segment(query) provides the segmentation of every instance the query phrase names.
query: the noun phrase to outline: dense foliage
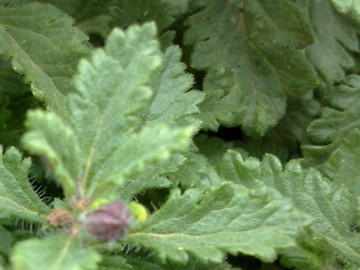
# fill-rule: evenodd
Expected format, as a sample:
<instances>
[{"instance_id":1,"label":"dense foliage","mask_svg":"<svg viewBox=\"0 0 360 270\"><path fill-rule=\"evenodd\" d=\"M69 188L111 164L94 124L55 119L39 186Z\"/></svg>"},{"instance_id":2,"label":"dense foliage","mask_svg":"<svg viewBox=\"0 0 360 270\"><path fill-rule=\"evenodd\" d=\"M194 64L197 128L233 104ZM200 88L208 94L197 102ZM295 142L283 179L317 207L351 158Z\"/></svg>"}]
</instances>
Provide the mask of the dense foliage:
<instances>
[{"instance_id":1,"label":"dense foliage","mask_svg":"<svg viewBox=\"0 0 360 270\"><path fill-rule=\"evenodd\" d=\"M117 270L190 270L213 269L272 270L287 269L310 270L340 269L355 270L360 267L360 87L359 53L360 1L331 0L1 0L0 8L0 270Z\"/></svg>"}]
</instances>

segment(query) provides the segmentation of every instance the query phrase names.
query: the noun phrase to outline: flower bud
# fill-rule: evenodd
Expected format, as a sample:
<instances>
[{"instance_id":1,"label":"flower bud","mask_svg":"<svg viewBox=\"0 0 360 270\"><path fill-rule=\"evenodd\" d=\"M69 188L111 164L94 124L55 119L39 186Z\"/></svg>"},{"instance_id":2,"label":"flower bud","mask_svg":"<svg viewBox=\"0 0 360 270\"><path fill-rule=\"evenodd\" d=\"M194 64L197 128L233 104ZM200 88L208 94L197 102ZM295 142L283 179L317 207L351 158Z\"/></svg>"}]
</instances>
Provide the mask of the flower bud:
<instances>
[{"instance_id":1,"label":"flower bud","mask_svg":"<svg viewBox=\"0 0 360 270\"><path fill-rule=\"evenodd\" d=\"M113 202L102 207L94 211L87 213L84 218L83 221L89 233L97 238L101 241L114 241L124 236L132 223L132 219L130 214L125 204L121 202Z\"/></svg>"}]
</instances>

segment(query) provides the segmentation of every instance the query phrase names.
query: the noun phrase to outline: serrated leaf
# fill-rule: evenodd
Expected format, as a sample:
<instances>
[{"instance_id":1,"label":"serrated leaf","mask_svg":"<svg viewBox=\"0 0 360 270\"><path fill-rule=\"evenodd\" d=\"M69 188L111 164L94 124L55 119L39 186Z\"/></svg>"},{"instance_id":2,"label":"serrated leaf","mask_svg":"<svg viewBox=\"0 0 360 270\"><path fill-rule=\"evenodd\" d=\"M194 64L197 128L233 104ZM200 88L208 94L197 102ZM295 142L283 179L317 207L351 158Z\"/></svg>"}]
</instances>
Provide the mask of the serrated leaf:
<instances>
[{"instance_id":1,"label":"serrated leaf","mask_svg":"<svg viewBox=\"0 0 360 270\"><path fill-rule=\"evenodd\" d=\"M40 223L46 222L44 218L49 211L49 209L41 200L33 190L29 182L28 176L31 165L31 162L29 158L23 159L21 155L17 149L10 147L4 154L2 146L0 146L0 151L1 155L0 162L0 203L1 217L14 217L33 222Z\"/></svg>"},{"instance_id":2,"label":"serrated leaf","mask_svg":"<svg viewBox=\"0 0 360 270\"><path fill-rule=\"evenodd\" d=\"M323 99L327 106L322 109L320 117L312 122L308 128L309 136L314 145L306 145L301 148L305 157L304 163L307 165L316 166L327 160L333 151L336 150L343 140L347 138L356 128L360 129L360 123L359 118L360 108L358 105L360 98L360 76L355 75L351 75L344 80L341 85L332 89Z\"/></svg>"},{"instance_id":3,"label":"serrated leaf","mask_svg":"<svg viewBox=\"0 0 360 270\"><path fill-rule=\"evenodd\" d=\"M79 173L79 164L83 163L77 139L72 129L66 126L63 120L54 113L50 112L47 113L39 110L29 112L27 117L26 126L30 131L23 136L23 143L26 148L33 153L37 153L41 154L49 170L63 186L66 197L70 198L76 194L76 184L74 180L78 179Z\"/></svg>"},{"instance_id":4,"label":"serrated leaf","mask_svg":"<svg viewBox=\"0 0 360 270\"><path fill-rule=\"evenodd\" d=\"M206 69L207 73L204 84L205 100L201 107L203 124L204 129L217 130L220 124L226 126L234 126L241 125L247 134L260 136L264 134L267 129L274 126L285 112L286 100L286 93L293 95L302 95L317 85L312 68L299 50L310 44L313 40L309 28L302 15L291 1L279 0L269 2L264 0L228 1L217 0L206 4L205 9L190 17L188 22L190 28L185 35L185 43L195 45L192 57L192 66L197 69Z\"/></svg>"},{"instance_id":5,"label":"serrated leaf","mask_svg":"<svg viewBox=\"0 0 360 270\"><path fill-rule=\"evenodd\" d=\"M74 79L74 84L77 91L69 94L68 99L69 110L68 119L64 121L50 113L39 113L29 114L28 125L30 132L25 135L23 140L27 148L33 153L40 154L49 160L55 174L64 185L66 196L70 198L75 195L91 200L106 195L114 191L113 187L120 184L125 177L136 177L138 172L144 169L146 165L156 161L168 159L171 152L185 149L190 143L189 139L195 129L188 127L171 129L162 125L149 125L142 128L143 123L140 112L145 111L150 101L152 91L149 86L152 76L160 66L161 57L157 41L155 40L156 30L154 24L146 24L142 27L138 26L129 27L126 33L116 28L108 37L105 48L94 51L90 60L82 60L79 65L79 73ZM62 134L59 140L54 139L60 134Z\"/></svg>"},{"instance_id":6,"label":"serrated leaf","mask_svg":"<svg viewBox=\"0 0 360 270\"><path fill-rule=\"evenodd\" d=\"M355 61L350 52L359 52L359 42L357 37L358 29L347 20L342 17L332 6L329 0L319 0L315 1L309 0L298 0L297 2L308 16L312 28L314 39L314 44L306 48L306 54L309 60L311 61L318 73L320 78L324 81L326 85L330 85L345 78L346 74L346 70L354 66ZM341 0L341 2L347 2L345 1Z\"/></svg>"},{"instance_id":7,"label":"serrated leaf","mask_svg":"<svg viewBox=\"0 0 360 270\"><path fill-rule=\"evenodd\" d=\"M273 261L276 257L276 250L285 248L295 245L294 237L298 233L300 228L307 223L307 219L301 214L292 212L292 206L283 200L269 200L266 190L249 191L249 190L230 183L226 183L209 190L205 193L195 189L186 191L182 196L179 192L172 194L171 198L157 211L148 217L147 221L141 226L130 231L125 241L131 244L142 246L155 251L162 260L170 260L180 262L186 262L191 254L202 261L218 263L222 262L225 252L236 254L240 252L254 256L266 261Z\"/></svg>"},{"instance_id":8,"label":"serrated leaf","mask_svg":"<svg viewBox=\"0 0 360 270\"><path fill-rule=\"evenodd\" d=\"M171 186L174 182L170 180L168 176L179 171L179 166L183 165L185 161L184 156L179 154L174 154L169 160L156 164L148 166L142 173L138 175L134 178L127 178L121 186L117 192L120 197L125 200L130 200L140 193L149 189L156 188L167 188Z\"/></svg>"},{"instance_id":9,"label":"serrated leaf","mask_svg":"<svg viewBox=\"0 0 360 270\"><path fill-rule=\"evenodd\" d=\"M146 125L152 125L160 123L166 124L170 126L183 126L192 125L199 128L201 123L199 117L200 111L198 107L199 103L204 99L204 93L197 91L191 89L194 82L193 76L185 72L186 65L180 62L181 56L181 49L176 46L170 46L164 54L164 62L154 78L151 85L154 90L154 94L147 112L143 114L146 120Z\"/></svg>"},{"instance_id":10,"label":"serrated leaf","mask_svg":"<svg viewBox=\"0 0 360 270\"><path fill-rule=\"evenodd\" d=\"M167 126L176 128L191 125L198 128L200 127L200 120L198 119L199 111L197 105L203 100L203 95L200 91L191 90L193 79L191 75L185 73L185 65L180 62L181 54L179 47L173 46L168 48L164 54L164 60L159 71L156 72L151 84L154 93L147 110L140 114L143 119L144 125L149 127L161 124L166 124ZM148 166L146 170L135 178L127 178L125 182L121 187L119 191L123 199L130 199L144 190L151 188L162 188L169 187L172 183L181 181L174 175L181 164L180 174L185 173L181 168L190 170L189 163L184 164L186 158L178 154L173 156L168 160L152 166ZM170 182L168 178L171 173L173 180ZM161 142L161 138L157 138L153 141ZM195 180L192 178L188 178L187 181Z\"/></svg>"},{"instance_id":11,"label":"serrated leaf","mask_svg":"<svg viewBox=\"0 0 360 270\"><path fill-rule=\"evenodd\" d=\"M17 7L0 8L0 53L11 59L14 70L21 74L25 74L26 81L30 83L33 94L38 98L43 101L53 110L63 112L65 105L65 96L71 88L70 79L75 72L75 67L78 61L87 51L85 44L87 37L80 31L72 26L73 20L51 5L36 3L31 3L26 5L21 5Z\"/></svg>"},{"instance_id":12,"label":"serrated leaf","mask_svg":"<svg viewBox=\"0 0 360 270\"><path fill-rule=\"evenodd\" d=\"M245 160L236 152L229 152L224 159L224 164L222 176L231 179L236 183L240 183L248 187L253 187L259 184L265 184L276 189L282 196L292 200L295 205L298 209L311 216L316 218L310 228L312 230L314 238L306 238L310 241L319 240L325 240L328 244L323 246L326 249L331 247L332 253L336 256L342 255L342 257L356 264L360 264L360 236L355 232L350 230L350 226L353 222L354 214L355 213L350 194L345 185L339 185L330 181L319 173L313 169L307 170L303 170L296 160L288 163L284 169L279 160L275 157L267 154L261 162L254 158L249 158ZM336 257L331 259L326 252L320 245L316 248L320 249L319 254L308 253L308 257L302 258L310 262L314 260L314 256L317 257L315 261L319 261L325 266L327 261L335 261ZM293 254L300 254L299 250ZM326 256L318 257L325 254Z\"/></svg>"},{"instance_id":13,"label":"serrated leaf","mask_svg":"<svg viewBox=\"0 0 360 270\"><path fill-rule=\"evenodd\" d=\"M18 243L13 250L10 259L14 270L83 270L96 270L101 258L95 251L81 247L78 239L69 236L59 235L41 239L33 239ZM33 252L37 250L42 252Z\"/></svg>"},{"instance_id":14,"label":"serrated leaf","mask_svg":"<svg viewBox=\"0 0 360 270\"><path fill-rule=\"evenodd\" d=\"M350 194L348 199L354 209L358 204L358 199L360 187L360 172L358 168L358 164L360 163L359 155L360 149L360 134L359 129L355 129L347 138L343 140L341 144L337 150L333 152L329 158L321 167L323 174L333 181L335 183L340 186L345 186ZM354 217L351 221L354 222Z\"/></svg>"}]
</instances>

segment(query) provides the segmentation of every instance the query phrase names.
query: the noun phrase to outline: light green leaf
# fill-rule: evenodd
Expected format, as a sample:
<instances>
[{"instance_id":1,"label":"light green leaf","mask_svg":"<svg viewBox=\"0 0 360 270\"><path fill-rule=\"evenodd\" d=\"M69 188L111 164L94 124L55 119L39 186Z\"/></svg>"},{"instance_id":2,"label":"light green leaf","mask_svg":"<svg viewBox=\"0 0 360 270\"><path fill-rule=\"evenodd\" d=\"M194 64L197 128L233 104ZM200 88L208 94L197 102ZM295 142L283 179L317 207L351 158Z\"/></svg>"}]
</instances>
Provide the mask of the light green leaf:
<instances>
[{"instance_id":1,"label":"light green leaf","mask_svg":"<svg viewBox=\"0 0 360 270\"><path fill-rule=\"evenodd\" d=\"M0 8L0 53L11 59L14 70L21 74L25 74L26 81L30 83L33 94L39 99L43 101L53 110L64 112L65 106L65 96L71 88L70 79L75 72L75 68L79 60L87 51L85 44L87 37L80 31L72 26L73 20L51 5L36 3L29 4L16 7Z\"/></svg>"},{"instance_id":2,"label":"light green leaf","mask_svg":"<svg viewBox=\"0 0 360 270\"><path fill-rule=\"evenodd\" d=\"M13 250L10 259L14 270L97 270L97 265L101 259L100 255L94 251L80 246L80 242L78 239L63 235L57 235L59 236L54 236L43 239L33 239L18 243Z\"/></svg>"},{"instance_id":3,"label":"light green leaf","mask_svg":"<svg viewBox=\"0 0 360 270\"><path fill-rule=\"evenodd\" d=\"M49 212L49 208L45 205L33 190L29 182L28 176L31 165L31 162L29 158L23 159L21 155L17 149L10 147L4 154L2 146L0 146L0 153L2 154L0 160L0 217L14 217L38 223L45 223L45 215Z\"/></svg>"},{"instance_id":4,"label":"light green leaf","mask_svg":"<svg viewBox=\"0 0 360 270\"><path fill-rule=\"evenodd\" d=\"M349 16L353 18L358 22L360 22L360 2L356 0L331 0L332 4L335 6L338 11Z\"/></svg>"},{"instance_id":5,"label":"light green leaf","mask_svg":"<svg viewBox=\"0 0 360 270\"><path fill-rule=\"evenodd\" d=\"M312 28L314 39L314 44L306 48L306 55L314 66L320 78L324 81L326 85L330 85L345 78L347 70L353 67L355 62L353 57L350 52L359 52L359 42L357 37L358 29L347 20L342 17L332 6L329 0L297 0L299 5L308 16ZM339 0L342 2L346 2L346 0Z\"/></svg>"},{"instance_id":6,"label":"light green leaf","mask_svg":"<svg viewBox=\"0 0 360 270\"><path fill-rule=\"evenodd\" d=\"M83 163L80 150L78 145L76 136L71 128L66 126L63 120L54 113L37 110L29 112L27 117L26 126L30 131L23 136L23 142L25 147L32 153L41 154L49 170L63 186L66 197L70 198L76 194L76 185L74 180L78 179L80 173L79 169L79 165Z\"/></svg>"},{"instance_id":7,"label":"light green leaf","mask_svg":"<svg viewBox=\"0 0 360 270\"><path fill-rule=\"evenodd\" d=\"M153 124L143 127L142 112L145 112L149 104L152 92L149 86L153 75L161 64L161 54L158 47L158 43L155 39L156 31L154 24L146 24L142 26L132 26L125 32L115 28L106 41L105 49L96 49L89 60L82 60L79 65L79 73L74 79L76 93L70 93L68 97L69 114L65 122L54 114L37 112L29 115L28 126L31 131L24 136L24 142L27 148L33 153L42 155L51 163L54 173L64 185L68 199L76 194L80 198L91 200L105 196L114 191L114 186L121 184L125 176L130 177L137 177L139 172L149 165L157 161L169 159L171 152L187 149L194 130L192 127L174 128L169 128L159 124ZM189 115L194 112L190 110L184 115Z\"/></svg>"},{"instance_id":8,"label":"light green leaf","mask_svg":"<svg viewBox=\"0 0 360 270\"><path fill-rule=\"evenodd\" d=\"M270 200L266 189L249 190L230 183L226 183L208 190L204 193L196 189L188 190L182 195L177 191L173 192L169 200L157 211L148 217L147 221L141 226L133 228L129 233L125 241L133 245L142 246L155 251L161 260L170 260L185 263L189 258L189 253L204 262L221 263L226 252L233 254L242 253L254 256L266 261L273 261L276 257L276 250L287 248L295 245L294 237L298 234L301 227L308 223L308 219L303 215L293 211L292 206L285 200Z\"/></svg>"},{"instance_id":9,"label":"light green leaf","mask_svg":"<svg viewBox=\"0 0 360 270\"><path fill-rule=\"evenodd\" d=\"M153 78L151 85L154 91L154 93L147 110L141 113L143 120L145 126L150 127L165 123L167 126L176 128L191 125L198 128L200 127L200 120L197 118L199 114L199 110L197 106L203 99L203 94L198 91L190 90L193 83L193 79L191 75L185 73L185 65L180 62L181 55L181 51L178 47L172 46L167 49L164 55L164 60L160 69ZM172 183L181 181L174 174L181 164L180 173L185 178L184 172L181 168L191 170L189 164L184 156L178 154L173 156L167 161L162 162L146 168L146 170L135 178L127 178L119 191L123 199L130 199L139 193L150 188L162 188L169 187ZM160 138L154 136L154 142L162 142ZM169 181L168 177L169 173L173 175L173 180ZM194 178L188 178L187 181L194 180Z\"/></svg>"},{"instance_id":10,"label":"light green leaf","mask_svg":"<svg viewBox=\"0 0 360 270\"><path fill-rule=\"evenodd\" d=\"M307 165L314 166L320 165L327 160L333 151L336 150L343 140L347 138L356 128L360 129L360 122L359 120L360 108L358 104L360 100L360 76L355 75L351 75L344 80L339 86L334 88L324 97L323 102L328 105L322 109L320 117L312 122L308 128L308 132L313 145L307 145L302 147L303 152L305 159L304 163Z\"/></svg>"},{"instance_id":11,"label":"light green leaf","mask_svg":"<svg viewBox=\"0 0 360 270\"><path fill-rule=\"evenodd\" d=\"M310 44L312 39L309 27L304 18L297 8L291 1L283 0L270 1L262 0L245 0L229 1L217 0L206 3L205 9L190 17L188 23L190 27L185 36L185 43L195 46L192 56L192 66L197 69L206 69L207 73L204 84L204 90L206 94L205 102L201 105L203 125L204 129L217 130L219 125L230 126L241 125L247 134L260 136L264 134L267 129L274 126L285 112L286 102L286 94L301 96L317 85L313 69L299 50Z\"/></svg>"},{"instance_id":12,"label":"light green leaf","mask_svg":"<svg viewBox=\"0 0 360 270\"><path fill-rule=\"evenodd\" d=\"M355 210L352 204L350 193L344 184L340 185L332 182L313 169L304 171L296 160L289 162L284 169L278 159L271 155L266 155L261 162L254 158L242 159L241 155L235 152L229 152L224 159L224 165L221 176L231 179L236 183L242 184L250 188L259 185L265 184L277 190L280 193L273 196L281 196L292 200L297 208L307 214L315 218L313 223L310 228L314 236L306 239L310 241L326 241L327 245L318 245L318 253L308 252L308 257L302 258L309 262L314 261L314 256L317 257L315 261L319 261L325 266L327 261L335 261L340 254L347 260L360 265L360 237L357 233L350 230L350 226L354 221ZM326 250L321 250L321 248L330 249L335 257L329 258ZM291 251L295 254L300 254L301 251L294 252L295 246ZM325 254L327 256L320 257Z\"/></svg>"}]
</instances>

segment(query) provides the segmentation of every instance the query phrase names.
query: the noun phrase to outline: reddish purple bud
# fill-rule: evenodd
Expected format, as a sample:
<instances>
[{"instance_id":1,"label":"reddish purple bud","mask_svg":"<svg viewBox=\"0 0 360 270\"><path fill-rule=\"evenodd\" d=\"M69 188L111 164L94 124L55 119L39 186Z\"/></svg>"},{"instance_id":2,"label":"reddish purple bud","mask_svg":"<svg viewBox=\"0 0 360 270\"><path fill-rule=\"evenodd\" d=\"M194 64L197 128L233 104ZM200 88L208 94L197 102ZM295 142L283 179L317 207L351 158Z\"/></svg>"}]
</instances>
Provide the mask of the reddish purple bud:
<instances>
[{"instance_id":1,"label":"reddish purple bud","mask_svg":"<svg viewBox=\"0 0 360 270\"><path fill-rule=\"evenodd\" d=\"M84 219L84 222L89 233L97 238L102 241L114 241L124 236L132 223L132 219L130 214L125 204L121 202L113 202L87 214Z\"/></svg>"}]
</instances>

